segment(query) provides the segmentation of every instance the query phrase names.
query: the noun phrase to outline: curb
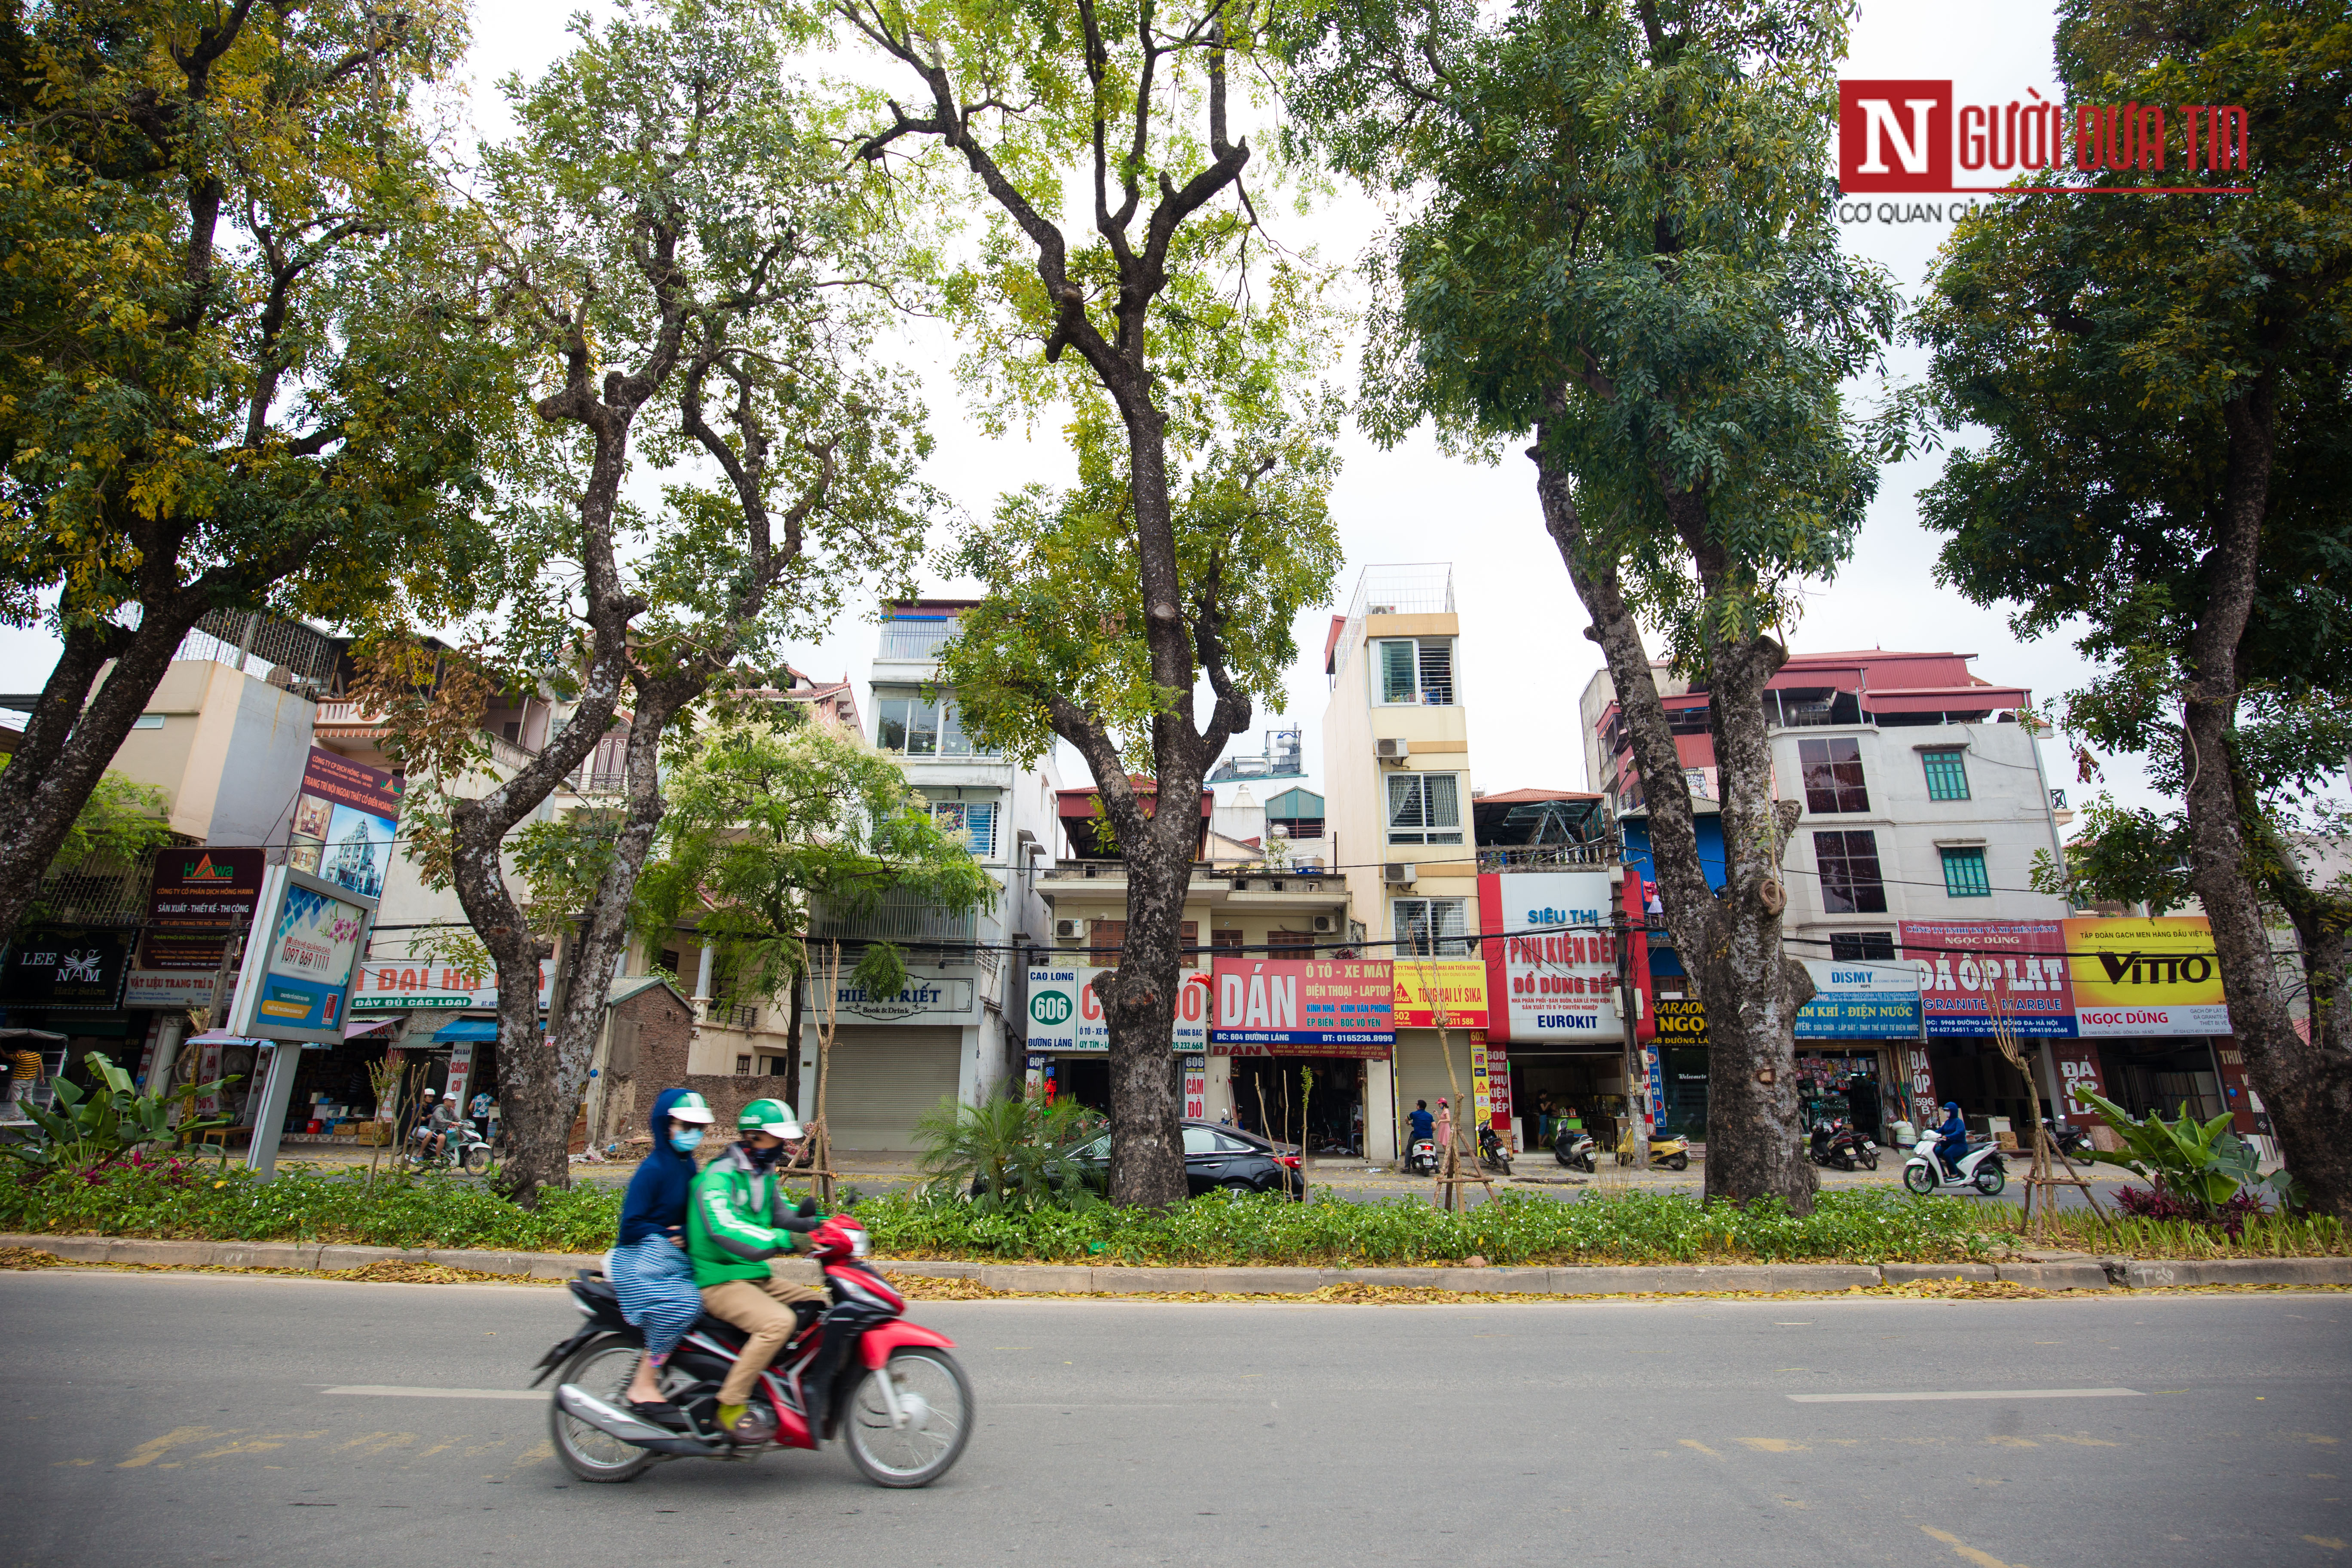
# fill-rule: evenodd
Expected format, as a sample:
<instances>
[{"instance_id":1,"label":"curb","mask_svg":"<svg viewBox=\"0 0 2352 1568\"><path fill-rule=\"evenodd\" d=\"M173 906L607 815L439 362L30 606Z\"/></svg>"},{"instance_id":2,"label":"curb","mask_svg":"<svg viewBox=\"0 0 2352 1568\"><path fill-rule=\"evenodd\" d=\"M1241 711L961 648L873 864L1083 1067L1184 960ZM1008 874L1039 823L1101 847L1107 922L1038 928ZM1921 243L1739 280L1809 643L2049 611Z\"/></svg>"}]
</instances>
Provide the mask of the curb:
<instances>
[{"instance_id":1,"label":"curb","mask_svg":"<svg viewBox=\"0 0 2352 1568\"><path fill-rule=\"evenodd\" d=\"M1841 1291L1928 1280L2006 1281L2051 1290L2103 1291L2115 1286L2140 1289L2219 1284L2352 1285L2352 1257L2189 1261L2139 1260L1864 1265L1835 1264L1328 1268L1286 1266L1171 1268L1111 1265L1045 1265L911 1259L879 1260L885 1273L970 1280L991 1289L1096 1294L1307 1294L1328 1287L1355 1285L1570 1298L1737 1291ZM277 1242L218 1242L0 1233L0 1247L34 1247L70 1262L339 1271L388 1260L435 1264L488 1274L560 1280L599 1263L600 1256L442 1248L416 1249Z\"/></svg>"}]
</instances>

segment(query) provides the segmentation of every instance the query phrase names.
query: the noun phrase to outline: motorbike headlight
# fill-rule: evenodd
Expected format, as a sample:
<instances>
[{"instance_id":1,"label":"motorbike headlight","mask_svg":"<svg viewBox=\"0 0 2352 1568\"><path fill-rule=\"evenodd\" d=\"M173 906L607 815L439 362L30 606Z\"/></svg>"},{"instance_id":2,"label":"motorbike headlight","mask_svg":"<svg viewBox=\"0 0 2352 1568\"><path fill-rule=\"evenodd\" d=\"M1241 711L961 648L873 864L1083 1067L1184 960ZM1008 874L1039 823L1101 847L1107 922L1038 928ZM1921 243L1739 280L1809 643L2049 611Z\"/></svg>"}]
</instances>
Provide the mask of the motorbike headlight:
<instances>
[{"instance_id":1,"label":"motorbike headlight","mask_svg":"<svg viewBox=\"0 0 2352 1568\"><path fill-rule=\"evenodd\" d=\"M870 1235L861 1228L853 1235L850 1256L855 1258L863 1258L868 1257L871 1252Z\"/></svg>"}]
</instances>

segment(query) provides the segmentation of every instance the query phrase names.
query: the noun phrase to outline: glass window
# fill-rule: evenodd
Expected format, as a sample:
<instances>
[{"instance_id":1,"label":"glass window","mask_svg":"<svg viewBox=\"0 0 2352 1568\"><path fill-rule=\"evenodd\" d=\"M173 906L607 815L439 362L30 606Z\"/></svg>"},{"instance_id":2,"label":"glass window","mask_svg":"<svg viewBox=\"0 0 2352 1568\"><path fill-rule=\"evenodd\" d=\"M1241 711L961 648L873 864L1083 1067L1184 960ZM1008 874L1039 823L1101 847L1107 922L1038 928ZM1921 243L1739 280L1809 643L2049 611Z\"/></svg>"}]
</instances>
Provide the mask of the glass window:
<instances>
[{"instance_id":1,"label":"glass window","mask_svg":"<svg viewBox=\"0 0 2352 1568\"><path fill-rule=\"evenodd\" d=\"M1413 956L1468 956L1472 947L1466 936L1466 900L1459 899L1399 899L1392 901L1392 927L1395 938L1394 955L1400 958Z\"/></svg>"},{"instance_id":2,"label":"glass window","mask_svg":"<svg viewBox=\"0 0 2352 1568\"><path fill-rule=\"evenodd\" d=\"M1107 1134L1076 1151L1075 1158L1090 1161L1105 1161L1108 1158L1110 1137Z\"/></svg>"},{"instance_id":3,"label":"glass window","mask_svg":"<svg viewBox=\"0 0 2352 1568\"><path fill-rule=\"evenodd\" d=\"M1216 1147L1219 1152L1229 1153L1255 1153L1261 1152L1257 1146L1228 1134L1219 1133L1214 1135Z\"/></svg>"},{"instance_id":4,"label":"glass window","mask_svg":"<svg viewBox=\"0 0 2352 1568\"><path fill-rule=\"evenodd\" d=\"M1803 740L1799 742L1800 758L1808 811L1819 814L1864 812L1870 810L1857 741L1849 737L1825 740Z\"/></svg>"},{"instance_id":5,"label":"glass window","mask_svg":"<svg viewBox=\"0 0 2352 1568\"><path fill-rule=\"evenodd\" d=\"M908 700L902 698L888 698L877 701L877 723L876 741L877 748L886 752L903 752L907 747L907 716Z\"/></svg>"},{"instance_id":6,"label":"glass window","mask_svg":"<svg viewBox=\"0 0 2352 1568\"><path fill-rule=\"evenodd\" d=\"M1391 704L1418 702L1414 643L1411 641L1382 641L1379 646L1382 703Z\"/></svg>"},{"instance_id":7,"label":"glass window","mask_svg":"<svg viewBox=\"0 0 2352 1568\"><path fill-rule=\"evenodd\" d=\"M925 700L919 691L901 688L894 689L877 689L875 700L877 718L875 740L878 750L912 755L995 755L995 752L977 745L964 730L953 699L942 697L938 702Z\"/></svg>"},{"instance_id":8,"label":"glass window","mask_svg":"<svg viewBox=\"0 0 2352 1568\"><path fill-rule=\"evenodd\" d=\"M1831 955L1833 961L1856 963L1870 962L1892 962L1895 955L1891 933L1881 931L1833 932L1831 939Z\"/></svg>"},{"instance_id":9,"label":"glass window","mask_svg":"<svg viewBox=\"0 0 2352 1568\"><path fill-rule=\"evenodd\" d=\"M1957 898L1990 897L1991 893L1984 851L1981 847L1941 849L1940 853L1948 896Z\"/></svg>"},{"instance_id":10,"label":"glass window","mask_svg":"<svg viewBox=\"0 0 2352 1568\"><path fill-rule=\"evenodd\" d=\"M1445 773L1392 773L1388 777L1388 841L1392 844L1458 845L1462 842L1458 774Z\"/></svg>"},{"instance_id":11,"label":"glass window","mask_svg":"<svg viewBox=\"0 0 2352 1568\"><path fill-rule=\"evenodd\" d=\"M1376 674L1382 705L1453 705L1455 701L1451 638L1420 638L1381 639L1376 643Z\"/></svg>"},{"instance_id":12,"label":"glass window","mask_svg":"<svg viewBox=\"0 0 2352 1568\"><path fill-rule=\"evenodd\" d=\"M1831 914L1886 912L1887 907L1874 832L1863 831L1819 832L1812 834L1824 910Z\"/></svg>"},{"instance_id":13,"label":"glass window","mask_svg":"<svg viewBox=\"0 0 2352 1568\"><path fill-rule=\"evenodd\" d=\"M1208 1129L1189 1126L1182 1129L1183 1152L1189 1157L1206 1155L1218 1152L1216 1136Z\"/></svg>"},{"instance_id":14,"label":"glass window","mask_svg":"<svg viewBox=\"0 0 2352 1568\"><path fill-rule=\"evenodd\" d=\"M1934 800L1966 800L1970 798L1962 750L1955 749L1928 751L1921 752L1929 797Z\"/></svg>"}]
</instances>

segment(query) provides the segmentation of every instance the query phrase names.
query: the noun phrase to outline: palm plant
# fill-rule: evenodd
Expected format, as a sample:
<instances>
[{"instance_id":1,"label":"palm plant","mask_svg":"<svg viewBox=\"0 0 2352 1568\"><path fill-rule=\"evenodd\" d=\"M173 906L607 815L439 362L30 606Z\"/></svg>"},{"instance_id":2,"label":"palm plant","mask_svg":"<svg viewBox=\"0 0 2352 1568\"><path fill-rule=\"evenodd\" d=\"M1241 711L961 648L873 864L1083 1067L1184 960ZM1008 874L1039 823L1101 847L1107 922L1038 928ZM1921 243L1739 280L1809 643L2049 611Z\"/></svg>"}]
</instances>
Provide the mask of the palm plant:
<instances>
[{"instance_id":1,"label":"palm plant","mask_svg":"<svg viewBox=\"0 0 2352 1568\"><path fill-rule=\"evenodd\" d=\"M1100 1114L1068 1100L1049 1100L1034 1090L968 1107L945 1099L916 1122L916 1135L923 1152L918 1169L927 1193L946 1198L968 1192L981 1213L1033 1212L1045 1208L1084 1209L1100 1201L1092 1170L1074 1158L1079 1146L1107 1125Z\"/></svg>"},{"instance_id":2,"label":"palm plant","mask_svg":"<svg viewBox=\"0 0 2352 1568\"><path fill-rule=\"evenodd\" d=\"M2200 1219L2210 1223L2221 1219L2227 1205L2242 1193L2294 1205L2296 1196L2293 1178L2284 1170L2261 1177L2254 1149L2229 1130L2233 1117L2226 1111L2202 1123L2190 1116L2184 1102L2177 1121L2168 1121L2157 1112L2137 1120L2120 1106L2079 1085L2074 1089L2074 1098L2092 1106L2126 1146L2122 1152L2097 1152L2095 1160L2128 1169L2189 1208Z\"/></svg>"}]
</instances>

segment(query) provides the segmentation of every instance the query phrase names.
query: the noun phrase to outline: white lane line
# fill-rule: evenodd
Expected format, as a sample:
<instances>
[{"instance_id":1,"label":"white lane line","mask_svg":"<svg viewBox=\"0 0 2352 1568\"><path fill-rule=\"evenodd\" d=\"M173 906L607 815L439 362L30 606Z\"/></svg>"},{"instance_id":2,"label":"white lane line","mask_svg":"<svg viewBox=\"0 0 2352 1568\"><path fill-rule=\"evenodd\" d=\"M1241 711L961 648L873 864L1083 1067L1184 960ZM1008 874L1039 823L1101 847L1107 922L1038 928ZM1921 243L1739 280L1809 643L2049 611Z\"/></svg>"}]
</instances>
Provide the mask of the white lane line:
<instances>
[{"instance_id":1,"label":"white lane line","mask_svg":"<svg viewBox=\"0 0 2352 1568\"><path fill-rule=\"evenodd\" d=\"M1938 1391L1792 1394L1785 1396L1796 1403L1886 1403L1921 1401L2042 1399L2085 1397L2145 1397L2141 1391L2111 1386L2107 1388L2037 1389L1976 1391Z\"/></svg>"},{"instance_id":2,"label":"white lane line","mask_svg":"<svg viewBox=\"0 0 2352 1568\"><path fill-rule=\"evenodd\" d=\"M541 1390L489 1389L384 1385L341 1385L324 1387L320 1392L330 1394L429 1398L545 1401L551 1397L551 1392Z\"/></svg>"}]
</instances>

